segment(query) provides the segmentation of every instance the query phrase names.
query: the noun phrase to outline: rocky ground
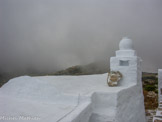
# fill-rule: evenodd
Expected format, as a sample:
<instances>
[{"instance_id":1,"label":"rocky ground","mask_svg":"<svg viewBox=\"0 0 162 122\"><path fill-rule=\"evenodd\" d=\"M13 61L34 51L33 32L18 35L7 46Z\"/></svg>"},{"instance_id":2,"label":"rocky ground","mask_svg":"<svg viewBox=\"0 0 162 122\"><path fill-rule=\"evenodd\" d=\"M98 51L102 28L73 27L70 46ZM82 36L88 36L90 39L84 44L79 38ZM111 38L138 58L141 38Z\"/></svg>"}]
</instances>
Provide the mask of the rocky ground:
<instances>
[{"instance_id":1,"label":"rocky ground","mask_svg":"<svg viewBox=\"0 0 162 122\"><path fill-rule=\"evenodd\" d=\"M146 118L147 122L152 122L153 118L153 117L156 113L156 109L154 110L147 109L146 112Z\"/></svg>"}]
</instances>

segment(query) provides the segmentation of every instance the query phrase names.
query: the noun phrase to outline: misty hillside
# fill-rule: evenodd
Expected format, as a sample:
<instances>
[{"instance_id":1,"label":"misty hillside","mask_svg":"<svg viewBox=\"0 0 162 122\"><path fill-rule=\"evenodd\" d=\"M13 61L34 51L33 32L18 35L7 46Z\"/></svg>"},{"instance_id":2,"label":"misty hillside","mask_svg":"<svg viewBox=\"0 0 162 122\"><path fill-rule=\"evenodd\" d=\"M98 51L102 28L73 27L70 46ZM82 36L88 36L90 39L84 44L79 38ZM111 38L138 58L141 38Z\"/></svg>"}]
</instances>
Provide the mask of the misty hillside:
<instances>
[{"instance_id":1,"label":"misty hillside","mask_svg":"<svg viewBox=\"0 0 162 122\"><path fill-rule=\"evenodd\" d=\"M108 65L104 65L104 64L108 64L103 61L101 61L99 62L91 63L87 65L79 65L70 67L64 70L58 71L53 74L56 75L85 75L96 74L100 74L105 73L109 71L109 67Z\"/></svg>"},{"instance_id":2,"label":"misty hillside","mask_svg":"<svg viewBox=\"0 0 162 122\"><path fill-rule=\"evenodd\" d=\"M7 72L0 72L0 87L9 80L15 77L26 75L33 76L37 76L54 75L85 75L96 74L100 74L108 72L109 68L109 66L107 62L105 61L97 61L99 62L92 63L85 65L79 65L70 67L64 70L58 71L54 72L56 71L51 72L53 71L40 71L33 69L32 68L24 71Z\"/></svg>"}]
</instances>

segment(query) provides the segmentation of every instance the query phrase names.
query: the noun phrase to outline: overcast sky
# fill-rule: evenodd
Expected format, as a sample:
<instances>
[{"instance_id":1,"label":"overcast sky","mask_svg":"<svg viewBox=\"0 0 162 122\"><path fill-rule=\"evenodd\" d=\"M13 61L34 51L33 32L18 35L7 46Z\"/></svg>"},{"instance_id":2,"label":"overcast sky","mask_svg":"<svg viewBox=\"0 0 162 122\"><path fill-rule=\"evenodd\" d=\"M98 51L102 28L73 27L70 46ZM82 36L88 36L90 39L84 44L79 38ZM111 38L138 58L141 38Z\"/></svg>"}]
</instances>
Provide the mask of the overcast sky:
<instances>
[{"instance_id":1,"label":"overcast sky","mask_svg":"<svg viewBox=\"0 0 162 122\"><path fill-rule=\"evenodd\" d=\"M23 69L34 68L40 70L54 70L52 71L63 69L75 65L81 65L102 60L106 60L109 65L109 58L115 55L115 51L118 50L118 44L123 36L127 36L133 40L135 50L137 50L137 54L143 59L143 71L157 71L158 68L162 68L162 0L0 0L0 71L13 71Z\"/></svg>"}]
</instances>

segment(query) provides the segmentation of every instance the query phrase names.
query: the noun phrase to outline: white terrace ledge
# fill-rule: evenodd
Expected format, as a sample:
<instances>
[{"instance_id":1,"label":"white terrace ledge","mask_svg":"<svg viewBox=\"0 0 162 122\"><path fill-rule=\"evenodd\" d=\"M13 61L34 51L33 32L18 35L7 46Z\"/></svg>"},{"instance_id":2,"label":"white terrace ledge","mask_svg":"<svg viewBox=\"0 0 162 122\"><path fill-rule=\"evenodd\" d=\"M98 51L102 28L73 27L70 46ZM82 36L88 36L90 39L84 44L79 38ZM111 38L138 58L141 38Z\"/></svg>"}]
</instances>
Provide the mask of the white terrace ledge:
<instances>
[{"instance_id":1,"label":"white terrace ledge","mask_svg":"<svg viewBox=\"0 0 162 122\"><path fill-rule=\"evenodd\" d=\"M131 86L115 87L108 87L106 82L107 74L100 75L96 75L76 76L52 76L34 77L24 76L16 78L11 80L3 86L0 90L0 106L1 108L0 115L4 115L9 118L10 116L15 117L23 116L30 117L30 116L39 118L38 122L45 122L43 121L54 122L60 120L60 122L79 122L81 119L81 122L90 122L90 117L95 118L92 116L98 116L97 114L99 113L105 116L108 114L110 115L106 118L110 120L115 120L115 116L117 107L117 99L121 99L118 95L122 90L131 88L136 86L135 84ZM34 122L36 120L30 120L30 122ZM23 120L15 120L15 122ZM125 96L122 101L124 102ZM130 90L129 94L132 91ZM132 96L126 96L131 97Z\"/></svg>"}]
</instances>

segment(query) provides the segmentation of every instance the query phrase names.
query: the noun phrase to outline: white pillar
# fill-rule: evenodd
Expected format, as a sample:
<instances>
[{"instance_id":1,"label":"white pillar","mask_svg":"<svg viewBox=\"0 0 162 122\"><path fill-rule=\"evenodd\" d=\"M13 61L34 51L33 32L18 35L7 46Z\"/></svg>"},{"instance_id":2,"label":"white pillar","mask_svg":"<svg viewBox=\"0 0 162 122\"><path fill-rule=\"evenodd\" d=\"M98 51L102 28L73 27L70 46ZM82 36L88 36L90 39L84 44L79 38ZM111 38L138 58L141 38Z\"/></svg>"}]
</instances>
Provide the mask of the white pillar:
<instances>
[{"instance_id":1,"label":"white pillar","mask_svg":"<svg viewBox=\"0 0 162 122\"><path fill-rule=\"evenodd\" d=\"M117 102L116 122L146 122L145 115L144 102L144 98L143 94L141 77L142 75L141 62L142 62L141 58L136 55L136 51L133 48L133 44L132 40L127 38L123 38L120 42L118 51L116 51L116 56L111 58L110 61L110 67L111 71L118 71L122 73L123 77L121 81L119 81L119 86L125 87L126 89L118 93Z\"/></svg>"},{"instance_id":2,"label":"white pillar","mask_svg":"<svg viewBox=\"0 0 162 122\"><path fill-rule=\"evenodd\" d=\"M116 51L116 55L115 57L111 57L110 62L110 67L111 71L120 71L122 73L123 77L123 78L119 83L119 85L124 86L128 86L132 84L138 84L138 82L141 86L142 85L141 80L141 60L142 62L141 58L136 56L136 52L137 51L133 50L133 45L132 40L127 38L123 38L120 42L119 46L120 50Z\"/></svg>"},{"instance_id":3,"label":"white pillar","mask_svg":"<svg viewBox=\"0 0 162 122\"><path fill-rule=\"evenodd\" d=\"M158 92L159 102L159 104L161 100L162 102L162 69L159 69L158 72Z\"/></svg>"}]
</instances>

